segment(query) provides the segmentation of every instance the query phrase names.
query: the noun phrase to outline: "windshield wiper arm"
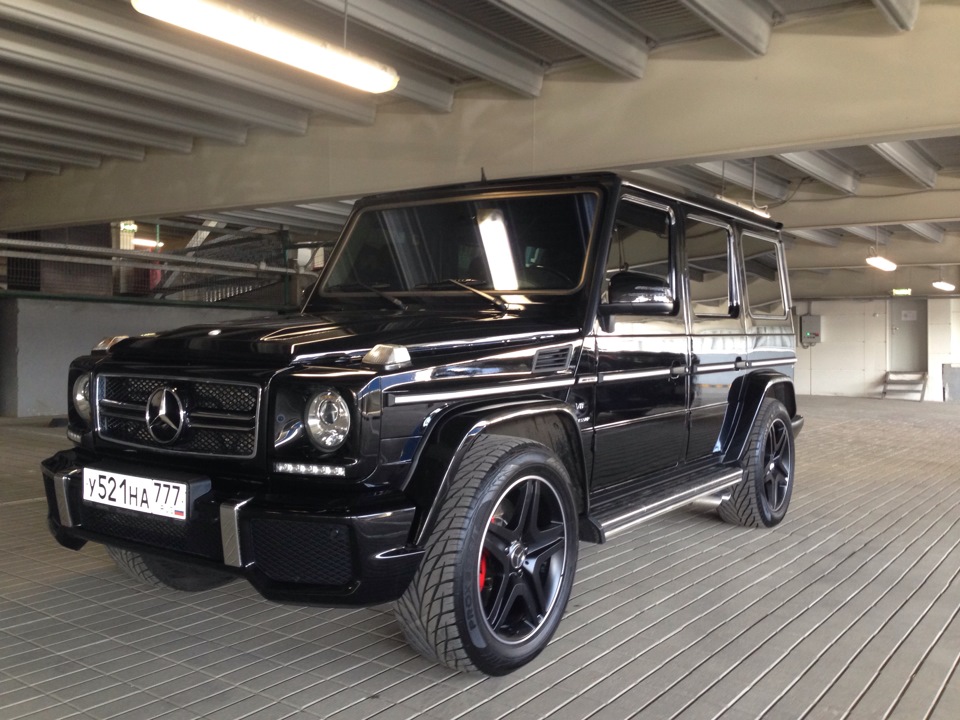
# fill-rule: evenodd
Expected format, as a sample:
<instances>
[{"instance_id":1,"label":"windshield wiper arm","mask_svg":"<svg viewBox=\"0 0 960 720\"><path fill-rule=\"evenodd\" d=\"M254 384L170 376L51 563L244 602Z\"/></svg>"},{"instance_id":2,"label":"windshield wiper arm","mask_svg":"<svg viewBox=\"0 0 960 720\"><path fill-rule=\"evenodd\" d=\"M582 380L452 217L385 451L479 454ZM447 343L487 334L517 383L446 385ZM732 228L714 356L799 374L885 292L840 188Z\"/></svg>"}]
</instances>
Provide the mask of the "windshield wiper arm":
<instances>
[{"instance_id":1,"label":"windshield wiper arm","mask_svg":"<svg viewBox=\"0 0 960 720\"><path fill-rule=\"evenodd\" d=\"M452 284L467 290L485 299L494 305L494 307L502 312L508 312L512 307L501 298L490 294L473 287L470 285L453 278L446 278L439 281L418 286L419 287L432 287L445 284Z\"/></svg>"},{"instance_id":2,"label":"windshield wiper arm","mask_svg":"<svg viewBox=\"0 0 960 720\"><path fill-rule=\"evenodd\" d=\"M354 283L343 284L327 289L331 292L344 291L356 287L366 290L388 301L399 308L404 311L409 307L399 299L373 286L360 282Z\"/></svg>"}]
</instances>

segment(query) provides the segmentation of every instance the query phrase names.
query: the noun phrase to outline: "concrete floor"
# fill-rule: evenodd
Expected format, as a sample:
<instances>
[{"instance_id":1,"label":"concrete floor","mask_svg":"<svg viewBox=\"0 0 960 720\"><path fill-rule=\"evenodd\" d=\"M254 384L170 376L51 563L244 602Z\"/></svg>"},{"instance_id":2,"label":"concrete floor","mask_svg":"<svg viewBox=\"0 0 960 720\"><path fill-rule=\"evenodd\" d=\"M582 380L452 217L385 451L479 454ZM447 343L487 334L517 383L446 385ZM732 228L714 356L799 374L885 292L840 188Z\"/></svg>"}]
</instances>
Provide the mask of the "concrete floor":
<instances>
[{"instance_id":1,"label":"concrete floor","mask_svg":"<svg viewBox=\"0 0 960 720\"><path fill-rule=\"evenodd\" d=\"M960 448L960 406L890 400L801 398L807 425L798 442L798 481L785 523L768 532L723 525L711 512L687 510L657 519L605 546L584 545L571 604L554 642L536 662L512 676L495 679L453 673L421 659L404 644L388 607L351 610L279 606L264 601L242 580L218 590L194 594L145 588L124 578L97 545L73 553L56 545L46 530L37 461L66 443L62 429L48 429L41 421L0 421L0 719L82 718L278 720L285 718L484 720L666 718L950 718L960 718Z\"/></svg>"}]
</instances>

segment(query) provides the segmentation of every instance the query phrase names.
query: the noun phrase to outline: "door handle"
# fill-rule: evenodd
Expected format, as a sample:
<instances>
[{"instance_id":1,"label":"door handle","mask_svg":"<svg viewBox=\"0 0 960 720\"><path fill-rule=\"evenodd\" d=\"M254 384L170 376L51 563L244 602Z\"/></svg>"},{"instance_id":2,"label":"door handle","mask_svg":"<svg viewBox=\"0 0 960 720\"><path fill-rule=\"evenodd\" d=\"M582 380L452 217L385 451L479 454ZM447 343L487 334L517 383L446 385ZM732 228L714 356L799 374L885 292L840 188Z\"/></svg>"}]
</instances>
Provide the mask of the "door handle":
<instances>
[{"instance_id":1,"label":"door handle","mask_svg":"<svg viewBox=\"0 0 960 720\"><path fill-rule=\"evenodd\" d=\"M670 368L670 379L678 379L686 376L689 374L689 370L687 366L680 362L674 362Z\"/></svg>"}]
</instances>

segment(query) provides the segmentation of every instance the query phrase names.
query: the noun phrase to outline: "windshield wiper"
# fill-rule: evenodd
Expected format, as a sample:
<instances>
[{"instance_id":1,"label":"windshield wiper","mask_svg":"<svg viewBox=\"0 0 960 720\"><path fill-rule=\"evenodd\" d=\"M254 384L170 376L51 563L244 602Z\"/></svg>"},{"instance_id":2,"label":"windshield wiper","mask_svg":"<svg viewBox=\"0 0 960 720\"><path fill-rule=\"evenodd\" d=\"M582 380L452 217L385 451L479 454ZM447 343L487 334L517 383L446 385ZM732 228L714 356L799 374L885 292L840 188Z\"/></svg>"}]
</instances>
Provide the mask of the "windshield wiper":
<instances>
[{"instance_id":1,"label":"windshield wiper","mask_svg":"<svg viewBox=\"0 0 960 720\"><path fill-rule=\"evenodd\" d=\"M370 292L388 301L399 308L404 311L409 307L399 299L373 286L360 282L337 285L331 288L327 288L327 292L350 291L359 288Z\"/></svg>"},{"instance_id":2,"label":"windshield wiper","mask_svg":"<svg viewBox=\"0 0 960 720\"><path fill-rule=\"evenodd\" d=\"M508 312L512 307L501 298L490 294L473 287L470 285L453 278L446 278L435 282L423 284L416 286L416 289L421 289L441 287L446 284L451 284L467 290L485 299L494 305L494 307L502 312Z\"/></svg>"}]
</instances>

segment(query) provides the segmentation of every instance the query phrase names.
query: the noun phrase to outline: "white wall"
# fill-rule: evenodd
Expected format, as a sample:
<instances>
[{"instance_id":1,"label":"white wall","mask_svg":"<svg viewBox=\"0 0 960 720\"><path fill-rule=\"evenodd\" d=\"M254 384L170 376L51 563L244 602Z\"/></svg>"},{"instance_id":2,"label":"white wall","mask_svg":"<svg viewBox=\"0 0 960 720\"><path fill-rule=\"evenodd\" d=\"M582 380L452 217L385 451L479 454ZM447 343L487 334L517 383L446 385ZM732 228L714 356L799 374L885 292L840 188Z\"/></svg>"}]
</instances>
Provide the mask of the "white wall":
<instances>
[{"instance_id":1,"label":"white wall","mask_svg":"<svg viewBox=\"0 0 960 720\"><path fill-rule=\"evenodd\" d=\"M809 348L797 347L798 359L795 378L797 392L801 394L879 397L889 358L887 312L888 300L825 300L797 302L797 314L820 314L822 342ZM943 402L943 364L960 364L960 299L928 299L928 383L924 401Z\"/></svg>"},{"instance_id":2,"label":"white wall","mask_svg":"<svg viewBox=\"0 0 960 720\"><path fill-rule=\"evenodd\" d=\"M164 330L186 325L265 315L263 310L238 310L209 307L158 306L18 298L0 299L0 416L24 417L62 415L66 413L67 391L67 367L73 358L85 354L104 337Z\"/></svg>"}]
</instances>

